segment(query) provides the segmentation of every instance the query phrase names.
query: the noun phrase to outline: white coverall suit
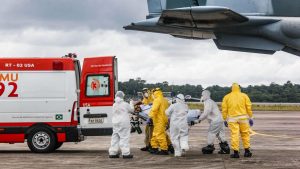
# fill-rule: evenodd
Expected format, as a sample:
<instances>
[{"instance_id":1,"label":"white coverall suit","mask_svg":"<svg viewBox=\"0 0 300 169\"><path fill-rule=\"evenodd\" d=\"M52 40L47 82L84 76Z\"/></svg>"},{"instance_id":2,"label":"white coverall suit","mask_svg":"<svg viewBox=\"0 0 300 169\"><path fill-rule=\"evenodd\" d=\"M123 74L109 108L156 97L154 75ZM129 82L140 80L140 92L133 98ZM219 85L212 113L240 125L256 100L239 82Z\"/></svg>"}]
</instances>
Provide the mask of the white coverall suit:
<instances>
[{"instance_id":1,"label":"white coverall suit","mask_svg":"<svg viewBox=\"0 0 300 169\"><path fill-rule=\"evenodd\" d=\"M167 116L169 116L170 120L170 133L171 139L175 152L174 156L182 156L182 152L183 153L189 149L188 140L188 125L187 121L188 107L186 103L184 101L184 97L182 94L178 94L176 99L176 103L171 105L166 111Z\"/></svg>"},{"instance_id":2,"label":"white coverall suit","mask_svg":"<svg viewBox=\"0 0 300 169\"><path fill-rule=\"evenodd\" d=\"M204 111L201 115L199 119L200 121L204 121L202 120L207 119L209 124L208 135L207 141L208 145L213 145L216 138L217 136L220 142L224 142L226 141L225 136L224 125L221 112L220 111L217 105L210 97L210 92L206 90L202 92L202 99L204 102Z\"/></svg>"},{"instance_id":3,"label":"white coverall suit","mask_svg":"<svg viewBox=\"0 0 300 169\"><path fill-rule=\"evenodd\" d=\"M130 147L129 145L131 128L130 121L129 113L134 111L134 107L129 104L123 100L124 94L123 92L119 93L120 92L117 92L115 102L113 105L112 119L113 127L113 133L111 139L111 145L109 149L109 155L118 155L119 151L119 147L120 148L123 156L129 155L130 153Z\"/></svg>"}]
</instances>

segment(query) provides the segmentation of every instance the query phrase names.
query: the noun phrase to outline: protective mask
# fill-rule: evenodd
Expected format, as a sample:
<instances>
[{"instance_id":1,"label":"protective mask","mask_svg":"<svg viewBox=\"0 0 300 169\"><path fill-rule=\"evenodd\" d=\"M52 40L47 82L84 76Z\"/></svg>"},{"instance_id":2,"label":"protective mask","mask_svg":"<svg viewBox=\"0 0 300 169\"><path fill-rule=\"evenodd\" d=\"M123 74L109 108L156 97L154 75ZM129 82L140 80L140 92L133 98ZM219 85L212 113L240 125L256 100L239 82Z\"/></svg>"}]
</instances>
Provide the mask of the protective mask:
<instances>
[{"instance_id":1,"label":"protective mask","mask_svg":"<svg viewBox=\"0 0 300 169\"><path fill-rule=\"evenodd\" d=\"M144 97L148 98L149 96L149 94L148 93L144 93Z\"/></svg>"}]
</instances>

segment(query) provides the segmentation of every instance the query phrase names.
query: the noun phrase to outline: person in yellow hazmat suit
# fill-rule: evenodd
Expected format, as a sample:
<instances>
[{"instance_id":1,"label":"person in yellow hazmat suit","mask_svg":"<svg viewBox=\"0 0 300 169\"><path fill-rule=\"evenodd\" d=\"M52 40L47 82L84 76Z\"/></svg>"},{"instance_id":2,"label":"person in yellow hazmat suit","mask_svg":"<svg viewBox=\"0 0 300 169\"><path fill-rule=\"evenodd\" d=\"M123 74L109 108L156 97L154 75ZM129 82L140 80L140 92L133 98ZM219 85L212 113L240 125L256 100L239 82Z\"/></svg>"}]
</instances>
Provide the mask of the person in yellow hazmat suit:
<instances>
[{"instance_id":1,"label":"person in yellow hazmat suit","mask_svg":"<svg viewBox=\"0 0 300 169\"><path fill-rule=\"evenodd\" d=\"M153 129L153 125L151 124L146 124L145 131L145 140L144 138L145 147L144 147L139 150L144 151L148 151L151 146L150 142L152 137ZM142 104L145 105L152 105L153 101L152 92L147 88L143 88L143 97Z\"/></svg>"},{"instance_id":2,"label":"person in yellow hazmat suit","mask_svg":"<svg viewBox=\"0 0 300 169\"><path fill-rule=\"evenodd\" d=\"M166 114L165 113L166 110L169 106L168 100L163 97L163 95L162 91L158 88L156 88L153 93L154 99L152 107L150 112L149 115L150 121L149 119L148 124L152 122L154 127L153 130L151 141L151 147L149 151L150 153L160 155L168 155L168 143L167 138L166 127L168 123L168 118Z\"/></svg>"},{"instance_id":3,"label":"person in yellow hazmat suit","mask_svg":"<svg viewBox=\"0 0 300 169\"><path fill-rule=\"evenodd\" d=\"M232 92L228 94L223 98L222 105L222 114L224 121L225 127L229 127L231 136L231 147L234 151L234 152L231 156L231 158L239 158L239 135L241 135L242 143L243 141L243 146L245 150L244 157L251 157L252 155L251 151L250 150L250 126L253 126L253 119L252 107L251 109L252 104L248 96L244 93L242 93L240 88L238 84L235 82L232 86Z\"/></svg>"}]
</instances>

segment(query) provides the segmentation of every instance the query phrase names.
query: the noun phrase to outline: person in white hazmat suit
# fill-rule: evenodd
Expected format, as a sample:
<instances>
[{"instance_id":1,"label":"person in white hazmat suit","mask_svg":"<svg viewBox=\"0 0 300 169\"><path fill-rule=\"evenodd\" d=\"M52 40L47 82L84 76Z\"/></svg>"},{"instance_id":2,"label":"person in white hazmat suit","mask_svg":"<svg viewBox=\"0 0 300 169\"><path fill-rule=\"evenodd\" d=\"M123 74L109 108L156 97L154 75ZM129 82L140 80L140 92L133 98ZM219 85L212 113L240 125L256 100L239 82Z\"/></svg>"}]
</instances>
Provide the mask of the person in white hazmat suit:
<instances>
[{"instance_id":1,"label":"person in white hazmat suit","mask_svg":"<svg viewBox=\"0 0 300 169\"><path fill-rule=\"evenodd\" d=\"M207 118L209 125L207 140L207 146L202 148L203 155L204 154L212 154L215 149L214 144L214 142L216 138L217 137L220 142L219 145L220 145L220 149L219 154L229 154L230 152L230 148L225 138L224 123L222 117L222 115L217 105L210 97L211 93L207 90L203 90L201 100L203 100L204 104L204 111L201 115L199 119L199 123Z\"/></svg>"},{"instance_id":2,"label":"person in white hazmat suit","mask_svg":"<svg viewBox=\"0 0 300 169\"><path fill-rule=\"evenodd\" d=\"M175 152L174 155L175 157L179 157L185 154L186 151L189 150L188 139L188 130L189 130L187 121L188 107L184 100L184 98L183 94L178 94L176 97L176 103L172 104L166 111L167 116L170 118L170 133L171 141L174 147Z\"/></svg>"},{"instance_id":3,"label":"person in white hazmat suit","mask_svg":"<svg viewBox=\"0 0 300 169\"><path fill-rule=\"evenodd\" d=\"M109 158L119 158L119 147L121 150L123 158L133 158L133 155L130 154L130 146L129 146L131 127L130 122L130 118L129 113L134 112L134 106L129 104L123 100L125 95L122 91L117 91L116 95L115 96L115 102L113 105L112 119L113 127L113 133L111 139L111 145L109 149Z\"/></svg>"}]
</instances>

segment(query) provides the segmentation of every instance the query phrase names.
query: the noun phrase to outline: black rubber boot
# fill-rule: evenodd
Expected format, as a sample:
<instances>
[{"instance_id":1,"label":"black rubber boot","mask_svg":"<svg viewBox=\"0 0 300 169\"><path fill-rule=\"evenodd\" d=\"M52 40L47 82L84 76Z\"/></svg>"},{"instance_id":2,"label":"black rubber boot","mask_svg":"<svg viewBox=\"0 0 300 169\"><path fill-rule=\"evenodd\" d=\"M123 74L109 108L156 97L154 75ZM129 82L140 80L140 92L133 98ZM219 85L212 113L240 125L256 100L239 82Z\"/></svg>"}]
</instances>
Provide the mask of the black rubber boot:
<instances>
[{"instance_id":1,"label":"black rubber boot","mask_svg":"<svg viewBox=\"0 0 300 169\"><path fill-rule=\"evenodd\" d=\"M132 127L131 128L131 133L135 133L136 129Z\"/></svg>"},{"instance_id":2,"label":"black rubber boot","mask_svg":"<svg viewBox=\"0 0 300 169\"><path fill-rule=\"evenodd\" d=\"M172 154L174 154L174 148L172 144L171 143L168 147L168 151Z\"/></svg>"},{"instance_id":3,"label":"black rubber boot","mask_svg":"<svg viewBox=\"0 0 300 169\"><path fill-rule=\"evenodd\" d=\"M149 146L147 146L139 149L142 151L148 151L149 150Z\"/></svg>"},{"instance_id":4,"label":"black rubber boot","mask_svg":"<svg viewBox=\"0 0 300 169\"><path fill-rule=\"evenodd\" d=\"M159 151L158 148L149 148L148 152L149 150L149 153L154 154L155 154Z\"/></svg>"},{"instance_id":5,"label":"black rubber boot","mask_svg":"<svg viewBox=\"0 0 300 169\"><path fill-rule=\"evenodd\" d=\"M157 152L156 155L169 155L169 154L168 150L161 150Z\"/></svg>"},{"instance_id":6,"label":"black rubber boot","mask_svg":"<svg viewBox=\"0 0 300 169\"><path fill-rule=\"evenodd\" d=\"M240 158L239 153L238 151L234 151L234 153L229 156L232 158Z\"/></svg>"},{"instance_id":7,"label":"black rubber boot","mask_svg":"<svg viewBox=\"0 0 300 169\"><path fill-rule=\"evenodd\" d=\"M109 155L109 158L119 158L119 157L118 153L117 155Z\"/></svg>"},{"instance_id":8,"label":"black rubber boot","mask_svg":"<svg viewBox=\"0 0 300 169\"><path fill-rule=\"evenodd\" d=\"M247 149L245 149L244 157L250 158L251 156L252 158L252 154L249 148Z\"/></svg>"},{"instance_id":9,"label":"black rubber boot","mask_svg":"<svg viewBox=\"0 0 300 169\"><path fill-rule=\"evenodd\" d=\"M133 158L133 155L129 154L130 155L123 155L123 159L129 159Z\"/></svg>"},{"instance_id":10,"label":"black rubber boot","mask_svg":"<svg viewBox=\"0 0 300 169\"><path fill-rule=\"evenodd\" d=\"M220 151L217 153L222 154L230 154L230 148L227 142L226 141L224 142L219 143L220 147Z\"/></svg>"},{"instance_id":11,"label":"black rubber boot","mask_svg":"<svg viewBox=\"0 0 300 169\"><path fill-rule=\"evenodd\" d=\"M209 145L207 146L202 148L202 153L205 154L212 154L215 149L214 145Z\"/></svg>"}]
</instances>

